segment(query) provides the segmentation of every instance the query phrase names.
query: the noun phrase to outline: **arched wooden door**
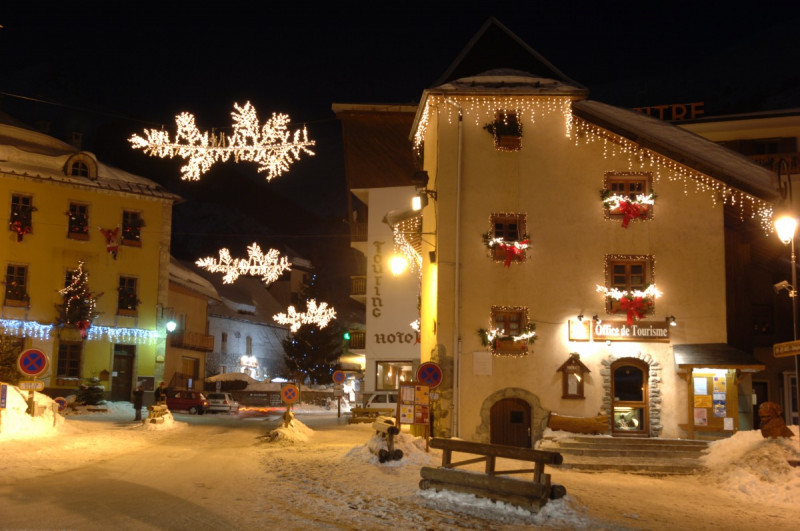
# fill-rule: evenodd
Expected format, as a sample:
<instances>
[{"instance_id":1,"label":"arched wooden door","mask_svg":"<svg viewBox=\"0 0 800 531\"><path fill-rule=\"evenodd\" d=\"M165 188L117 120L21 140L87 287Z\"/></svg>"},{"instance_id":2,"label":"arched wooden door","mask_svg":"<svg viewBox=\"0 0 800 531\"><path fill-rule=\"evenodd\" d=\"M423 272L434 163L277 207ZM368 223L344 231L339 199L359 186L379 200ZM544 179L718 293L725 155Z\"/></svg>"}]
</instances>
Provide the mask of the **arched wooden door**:
<instances>
[{"instance_id":1,"label":"arched wooden door","mask_svg":"<svg viewBox=\"0 0 800 531\"><path fill-rule=\"evenodd\" d=\"M613 435L647 437L649 433L649 410L648 387L649 366L641 360L629 358L624 358L614 362L611 366L613 426Z\"/></svg>"},{"instance_id":2,"label":"arched wooden door","mask_svg":"<svg viewBox=\"0 0 800 531\"><path fill-rule=\"evenodd\" d=\"M516 398L506 398L498 401L490 409L490 422L491 444L498 444L531 448L531 407L526 401Z\"/></svg>"}]
</instances>

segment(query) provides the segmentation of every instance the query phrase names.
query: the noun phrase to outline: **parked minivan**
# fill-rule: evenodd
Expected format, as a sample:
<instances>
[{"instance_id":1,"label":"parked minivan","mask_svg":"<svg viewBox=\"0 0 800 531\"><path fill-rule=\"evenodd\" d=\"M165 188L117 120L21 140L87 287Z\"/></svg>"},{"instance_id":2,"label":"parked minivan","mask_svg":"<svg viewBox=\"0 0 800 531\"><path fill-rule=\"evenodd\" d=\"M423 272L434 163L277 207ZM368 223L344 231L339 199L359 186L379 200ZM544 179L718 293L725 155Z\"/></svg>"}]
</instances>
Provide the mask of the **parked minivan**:
<instances>
[{"instance_id":1,"label":"parked minivan","mask_svg":"<svg viewBox=\"0 0 800 531\"><path fill-rule=\"evenodd\" d=\"M382 392L384 391L378 391L370 397L365 405L366 408L374 408L391 409L396 410L397 407L398 395L396 391Z\"/></svg>"}]
</instances>

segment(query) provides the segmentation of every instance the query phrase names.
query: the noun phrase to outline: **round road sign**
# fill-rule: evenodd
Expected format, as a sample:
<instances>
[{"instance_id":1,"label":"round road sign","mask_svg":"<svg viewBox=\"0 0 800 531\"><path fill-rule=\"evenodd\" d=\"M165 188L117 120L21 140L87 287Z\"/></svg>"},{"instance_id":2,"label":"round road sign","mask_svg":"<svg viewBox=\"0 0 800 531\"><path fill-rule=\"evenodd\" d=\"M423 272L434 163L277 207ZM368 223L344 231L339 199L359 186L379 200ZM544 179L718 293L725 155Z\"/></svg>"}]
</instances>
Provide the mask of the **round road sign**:
<instances>
[{"instance_id":1,"label":"round road sign","mask_svg":"<svg viewBox=\"0 0 800 531\"><path fill-rule=\"evenodd\" d=\"M287 384L282 387L281 392L281 397L284 403L291 404L295 403L299 398L300 394L299 390L297 386L293 384Z\"/></svg>"},{"instance_id":2,"label":"round road sign","mask_svg":"<svg viewBox=\"0 0 800 531\"><path fill-rule=\"evenodd\" d=\"M58 404L58 411L60 412L64 411L67 407L67 400L62 397L58 397L53 400Z\"/></svg>"},{"instance_id":3,"label":"round road sign","mask_svg":"<svg viewBox=\"0 0 800 531\"><path fill-rule=\"evenodd\" d=\"M49 360L47 355L40 350L31 348L22 352L18 358L17 363L17 367L20 372L26 375L34 377L41 375L49 369Z\"/></svg>"},{"instance_id":4,"label":"round road sign","mask_svg":"<svg viewBox=\"0 0 800 531\"><path fill-rule=\"evenodd\" d=\"M340 384L344 382L346 378L346 374L342 371L338 370L333 373L332 378L334 383Z\"/></svg>"},{"instance_id":5,"label":"round road sign","mask_svg":"<svg viewBox=\"0 0 800 531\"><path fill-rule=\"evenodd\" d=\"M418 367L417 374L417 381L429 385L430 389L434 389L440 385L442 381L442 371L439 365L433 362L425 362Z\"/></svg>"}]
</instances>

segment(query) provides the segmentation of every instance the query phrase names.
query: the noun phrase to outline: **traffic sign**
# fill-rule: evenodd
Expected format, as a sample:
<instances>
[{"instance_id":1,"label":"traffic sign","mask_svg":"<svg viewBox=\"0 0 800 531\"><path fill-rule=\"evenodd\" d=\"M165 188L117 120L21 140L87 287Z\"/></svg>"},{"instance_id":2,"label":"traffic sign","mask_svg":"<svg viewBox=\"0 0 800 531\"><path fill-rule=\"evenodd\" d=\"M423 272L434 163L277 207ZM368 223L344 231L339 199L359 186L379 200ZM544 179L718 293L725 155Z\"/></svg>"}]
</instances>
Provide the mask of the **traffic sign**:
<instances>
[{"instance_id":1,"label":"traffic sign","mask_svg":"<svg viewBox=\"0 0 800 531\"><path fill-rule=\"evenodd\" d=\"M60 412L64 411L67 407L67 400L62 397L58 397L54 399L54 403L58 404L58 411Z\"/></svg>"},{"instance_id":2,"label":"traffic sign","mask_svg":"<svg viewBox=\"0 0 800 531\"><path fill-rule=\"evenodd\" d=\"M17 363L17 367L20 372L28 376L36 377L47 371L49 367L49 358L44 352L38 349L31 348L22 352L18 358Z\"/></svg>"},{"instance_id":3,"label":"traffic sign","mask_svg":"<svg viewBox=\"0 0 800 531\"><path fill-rule=\"evenodd\" d=\"M7 392L8 386L7 384L3 384L1 385L0 386L0 409L4 409L6 408L7 400Z\"/></svg>"},{"instance_id":4,"label":"traffic sign","mask_svg":"<svg viewBox=\"0 0 800 531\"><path fill-rule=\"evenodd\" d=\"M298 387L295 385L290 383L283 386L281 390L281 397L284 403L291 404L295 403L299 399L300 393Z\"/></svg>"},{"instance_id":5,"label":"traffic sign","mask_svg":"<svg viewBox=\"0 0 800 531\"><path fill-rule=\"evenodd\" d=\"M788 357L800 354L800 341L796 340L787 342L777 343L773 345L773 354L775 358L784 357Z\"/></svg>"},{"instance_id":6,"label":"traffic sign","mask_svg":"<svg viewBox=\"0 0 800 531\"><path fill-rule=\"evenodd\" d=\"M428 385L432 390L441 384L443 376L441 368L437 363L431 362L425 362L418 367L417 374L417 381Z\"/></svg>"},{"instance_id":7,"label":"traffic sign","mask_svg":"<svg viewBox=\"0 0 800 531\"><path fill-rule=\"evenodd\" d=\"M23 390L32 391L41 391L44 389L45 385L43 381L20 381L18 385L19 389Z\"/></svg>"},{"instance_id":8,"label":"traffic sign","mask_svg":"<svg viewBox=\"0 0 800 531\"><path fill-rule=\"evenodd\" d=\"M342 371L338 370L333 373L332 378L334 383L340 384L344 382L346 378L346 374Z\"/></svg>"}]
</instances>

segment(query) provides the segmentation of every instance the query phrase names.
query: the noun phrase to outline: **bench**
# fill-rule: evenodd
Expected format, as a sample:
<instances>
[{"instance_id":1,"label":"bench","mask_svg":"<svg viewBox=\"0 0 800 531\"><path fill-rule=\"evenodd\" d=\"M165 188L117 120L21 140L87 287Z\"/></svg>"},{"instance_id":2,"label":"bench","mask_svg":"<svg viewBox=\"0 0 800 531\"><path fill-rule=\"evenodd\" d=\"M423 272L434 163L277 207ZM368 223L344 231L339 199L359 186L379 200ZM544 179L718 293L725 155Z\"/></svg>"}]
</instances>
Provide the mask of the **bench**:
<instances>
[{"instance_id":1,"label":"bench","mask_svg":"<svg viewBox=\"0 0 800 531\"><path fill-rule=\"evenodd\" d=\"M351 408L350 413L351 416L347 419L349 424L360 423L370 423L375 421L379 416L393 416L397 411L393 408Z\"/></svg>"},{"instance_id":2,"label":"bench","mask_svg":"<svg viewBox=\"0 0 800 531\"><path fill-rule=\"evenodd\" d=\"M442 467L422 467L421 472L422 479L419 484L421 489L450 490L511 504L535 512L545 505L549 499L560 498L566 494L566 489L559 485L550 485L550 475L544 472L545 465L559 465L564 461L560 453L526 448L473 442L453 439L433 438L430 442L430 447L442 450ZM496 470L496 458L504 458L532 462L533 468L505 470ZM469 471L455 470L456 467L479 462L485 462L484 474ZM453 452L474 454L481 456L456 462L452 460ZM506 475L532 473L532 481L508 477Z\"/></svg>"}]
</instances>

